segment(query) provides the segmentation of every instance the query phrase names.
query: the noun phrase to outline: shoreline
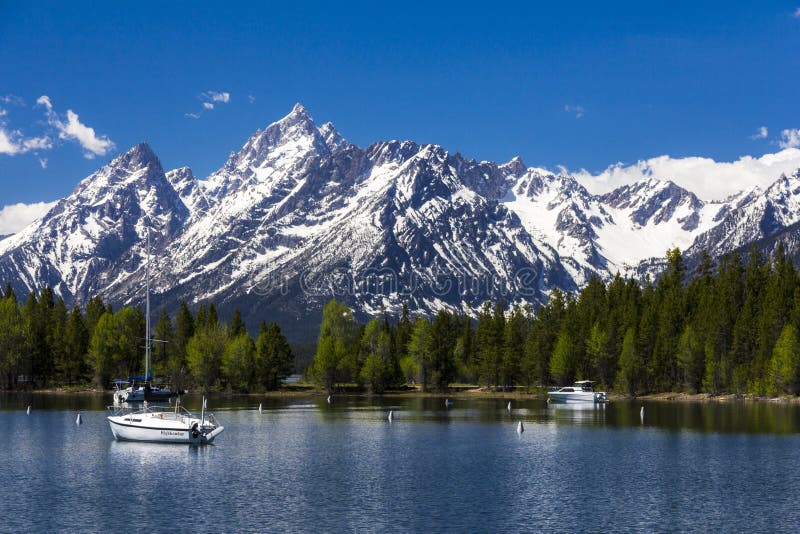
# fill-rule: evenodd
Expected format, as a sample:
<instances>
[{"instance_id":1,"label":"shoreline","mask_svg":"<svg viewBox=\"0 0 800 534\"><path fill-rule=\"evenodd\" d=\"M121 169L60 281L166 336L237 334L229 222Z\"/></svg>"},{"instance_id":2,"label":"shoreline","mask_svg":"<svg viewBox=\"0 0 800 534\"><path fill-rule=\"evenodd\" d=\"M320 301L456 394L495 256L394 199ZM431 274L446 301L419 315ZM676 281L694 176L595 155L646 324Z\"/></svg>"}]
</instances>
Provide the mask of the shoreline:
<instances>
[{"instance_id":1,"label":"shoreline","mask_svg":"<svg viewBox=\"0 0 800 534\"><path fill-rule=\"evenodd\" d=\"M681 403L735 403L733 402L791 404L800 403L800 396L787 396L771 397L728 393L716 395L705 393L665 392L642 395L633 397L617 393L608 393L608 402L635 401ZM372 394L365 391L347 391L333 392L335 397L381 397L396 398L400 397L419 398L441 398L459 396L467 396L475 398L500 399L546 399L546 391L536 392L494 391L476 387L474 388L457 388L448 392L423 392L417 389L388 391L381 394ZM253 393L212 392L206 394L218 397L298 398L303 397L327 397L327 391L310 386L301 388L291 388L272 391ZM113 391L86 387L81 388L49 388L34 390L0 390L0 394L17 395L33 394L58 396L62 395L95 396L111 395ZM201 395L202 392L189 390L190 395Z\"/></svg>"}]
</instances>

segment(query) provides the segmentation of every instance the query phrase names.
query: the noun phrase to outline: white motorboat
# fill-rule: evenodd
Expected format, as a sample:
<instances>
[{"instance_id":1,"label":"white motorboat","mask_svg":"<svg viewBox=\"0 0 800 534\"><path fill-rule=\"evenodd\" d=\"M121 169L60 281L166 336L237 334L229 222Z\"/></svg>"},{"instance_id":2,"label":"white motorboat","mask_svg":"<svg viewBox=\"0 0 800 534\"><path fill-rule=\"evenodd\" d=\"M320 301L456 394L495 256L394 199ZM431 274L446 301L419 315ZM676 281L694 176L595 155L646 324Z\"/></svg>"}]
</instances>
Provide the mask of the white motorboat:
<instances>
[{"instance_id":1,"label":"white motorboat","mask_svg":"<svg viewBox=\"0 0 800 534\"><path fill-rule=\"evenodd\" d=\"M141 409L133 409L126 407L113 406L109 407L111 414L108 418L114 438L121 441L134 441L193 444L200 445L213 442L214 438L224 430L211 413L205 413L205 398L203 398L203 408L198 416L186 410L177 401L174 407L168 406L150 407L145 400Z\"/></svg>"},{"instance_id":2,"label":"white motorboat","mask_svg":"<svg viewBox=\"0 0 800 534\"><path fill-rule=\"evenodd\" d=\"M606 393L594 391L593 387L594 381L583 380L575 382L572 386L564 387L547 392L548 402L565 403L603 403L607 401Z\"/></svg>"}]
</instances>

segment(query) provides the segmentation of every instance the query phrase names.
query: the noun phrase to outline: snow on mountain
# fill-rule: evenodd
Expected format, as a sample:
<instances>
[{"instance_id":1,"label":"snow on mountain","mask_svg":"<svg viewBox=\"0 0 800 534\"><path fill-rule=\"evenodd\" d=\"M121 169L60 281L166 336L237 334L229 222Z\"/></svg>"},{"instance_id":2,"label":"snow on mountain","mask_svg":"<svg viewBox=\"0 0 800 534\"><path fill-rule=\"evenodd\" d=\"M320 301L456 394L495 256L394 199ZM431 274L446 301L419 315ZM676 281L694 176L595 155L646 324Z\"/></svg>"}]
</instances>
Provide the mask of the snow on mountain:
<instances>
[{"instance_id":1,"label":"snow on mountain","mask_svg":"<svg viewBox=\"0 0 800 534\"><path fill-rule=\"evenodd\" d=\"M290 115L255 135L200 187L215 198L213 207L197 219L165 251L175 271L156 276L156 287L178 298L213 300L223 305L236 302L250 309L278 296L284 312L299 316L333 295L348 301L360 311L398 310L406 299L422 311L434 311L443 306L460 309L462 300L472 301L475 309L495 291L505 290L512 301L517 293L542 302L551 279L574 289L574 285L550 252L542 254L511 211L472 190L498 195L515 170L451 155L436 145L419 145L409 142L379 142L363 150L331 134L331 129L316 128L304 109L296 107Z\"/></svg>"},{"instance_id":2,"label":"snow on mountain","mask_svg":"<svg viewBox=\"0 0 800 534\"><path fill-rule=\"evenodd\" d=\"M601 195L592 195L572 177L526 166L518 157L504 164L471 160L438 147L405 141L377 142L363 149L348 142L329 122L319 127L299 103L287 116L252 135L215 173L199 180L187 166L165 172L147 144L139 144L87 178L43 218L0 242L0 285L10 281L19 292L51 285L72 304L98 294L119 305L141 301L144 218L149 217L154 239L154 300L171 309L182 299L194 302L214 300L223 313L238 305L251 325L263 318L294 323L295 337L308 337L326 300L336 296L364 315L397 310L405 300L421 314L446 308L473 313L487 300L540 303L554 287L573 292L595 274L606 280L618 272L634 275L654 274L668 248L676 246L692 254L705 247L715 256L757 240L789 232L800 219L800 171L780 178L766 190L750 189L721 202L706 202L671 182L647 179Z\"/></svg>"},{"instance_id":3,"label":"snow on mountain","mask_svg":"<svg viewBox=\"0 0 800 534\"><path fill-rule=\"evenodd\" d=\"M181 228L190 214L166 178L157 157L146 143L134 147L79 183L71 194L57 203L45 216L11 237L0 242L0 279L10 282L19 295L48 284L68 301L81 302L87 297L104 293L140 266L143 254L141 244L146 231L145 219L149 220L155 248L162 248Z\"/></svg>"},{"instance_id":4,"label":"snow on mountain","mask_svg":"<svg viewBox=\"0 0 800 534\"><path fill-rule=\"evenodd\" d=\"M696 254L704 249L714 257L743 246L748 243L760 240L776 234L800 220L800 168L789 176L783 175L762 193L758 188L732 197L729 207L719 219L716 225L699 235L688 250L689 254Z\"/></svg>"},{"instance_id":5,"label":"snow on mountain","mask_svg":"<svg viewBox=\"0 0 800 534\"><path fill-rule=\"evenodd\" d=\"M579 183L569 176L552 174L540 169L529 169L516 180L501 201L504 206L516 214L527 231L541 247L548 245L554 248L572 278L578 286L585 284L590 276L598 271L606 272L606 260L599 255L596 246L597 235L595 229L603 224L608 217L603 208Z\"/></svg>"},{"instance_id":6,"label":"snow on mountain","mask_svg":"<svg viewBox=\"0 0 800 534\"><path fill-rule=\"evenodd\" d=\"M696 237L713 226L716 218L724 204L702 201L693 194L669 181L648 179L615 190L599 198L614 224L609 224L599 231L598 244L602 252L621 270L637 266L640 262L653 258L663 258L667 249L676 247L683 249L691 245Z\"/></svg>"},{"instance_id":7,"label":"snow on mountain","mask_svg":"<svg viewBox=\"0 0 800 534\"><path fill-rule=\"evenodd\" d=\"M192 170L188 167L182 167L168 171L165 175L169 182L191 214L194 215L205 212L209 207L209 203L198 179L193 175Z\"/></svg>"}]
</instances>

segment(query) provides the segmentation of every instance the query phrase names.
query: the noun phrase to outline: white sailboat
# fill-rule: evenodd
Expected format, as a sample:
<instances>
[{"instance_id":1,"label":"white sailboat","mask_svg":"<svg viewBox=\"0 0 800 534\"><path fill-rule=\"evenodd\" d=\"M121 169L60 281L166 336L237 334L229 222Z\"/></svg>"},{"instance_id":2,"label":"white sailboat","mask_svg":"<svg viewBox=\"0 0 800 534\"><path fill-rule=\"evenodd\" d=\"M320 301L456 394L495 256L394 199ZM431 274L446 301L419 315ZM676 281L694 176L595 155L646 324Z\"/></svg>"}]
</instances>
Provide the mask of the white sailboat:
<instances>
[{"instance_id":1,"label":"white sailboat","mask_svg":"<svg viewBox=\"0 0 800 534\"><path fill-rule=\"evenodd\" d=\"M149 407L147 393L152 392L152 388L148 391L142 388L142 397L143 403L141 409L134 409L121 405L116 391L114 406L109 407L110 414L108 418L112 433L117 440L201 444L211 443L225 428L216 421L213 415L205 411L206 401L204 396L199 417L181 407L179 399L173 407ZM147 236L146 284L146 332L145 355L145 377L150 377L150 304L149 293L150 271L149 267L150 245L149 226ZM135 400L126 396L125 401Z\"/></svg>"},{"instance_id":2,"label":"white sailboat","mask_svg":"<svg viewBox=\"0 0 800 534\"><path fill-rule=\"evenodd\" d=\"M201 445L212 442L225 428L216 421L213 414L205 412L202 408L199 416L188 411L177 403L174 408L170 406L148 407L146 400L141 410L136 410L110 407L112 414L108 418L114 438L121 441L137 441L171 443L184 443Z\"/></svg>"}]
</instances>

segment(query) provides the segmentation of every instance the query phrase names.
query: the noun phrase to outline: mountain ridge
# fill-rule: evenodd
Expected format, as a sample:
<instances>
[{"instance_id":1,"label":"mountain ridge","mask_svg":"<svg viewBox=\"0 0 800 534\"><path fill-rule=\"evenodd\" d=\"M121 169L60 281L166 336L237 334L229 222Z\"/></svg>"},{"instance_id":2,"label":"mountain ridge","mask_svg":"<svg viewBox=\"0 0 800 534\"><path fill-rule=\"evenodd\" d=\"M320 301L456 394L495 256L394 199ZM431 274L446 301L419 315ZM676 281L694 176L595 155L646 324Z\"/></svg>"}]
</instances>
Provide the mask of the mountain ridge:
<instances>
[{"instance_id":1,"label":"mountain ridge","mask_svg":"<svg viewBox=\"0 0 800 534\"><path fill-rule=\"evenodd\" d=\"M73 305L97 294L118 305L140 303L142 296L142 240L147 219L155 231L154 303L172 310L182 298L192 302L214 300L223 312L241 306L251 327L261 318L293 322L299 332L312 322L325 300L338 296L363 315L398 311L406 300L417 313L431 314L443 308L475 314L485 300L501 299L534 306L545 301L550 290L577 291L592 275L607 280L615 275L655 276L666 249L677 246L692 256L704 248L716 256L785 231L800 220L800 171L778 178L768 189L743 192L723 201L706 202L672 182L650 178L593 196L574 177L527 166L517 157L503 164L469 159L435 145L401 141L378 141L364 148L349 143L330 122L317 127L308 111L298 103L287 116L254 133L219 169L201 181L188 166L165 171L148 143L140 143L86 178L40 220L0 242L0 282L25 292L48 284Z\"/></svg>"}]
</instances>

